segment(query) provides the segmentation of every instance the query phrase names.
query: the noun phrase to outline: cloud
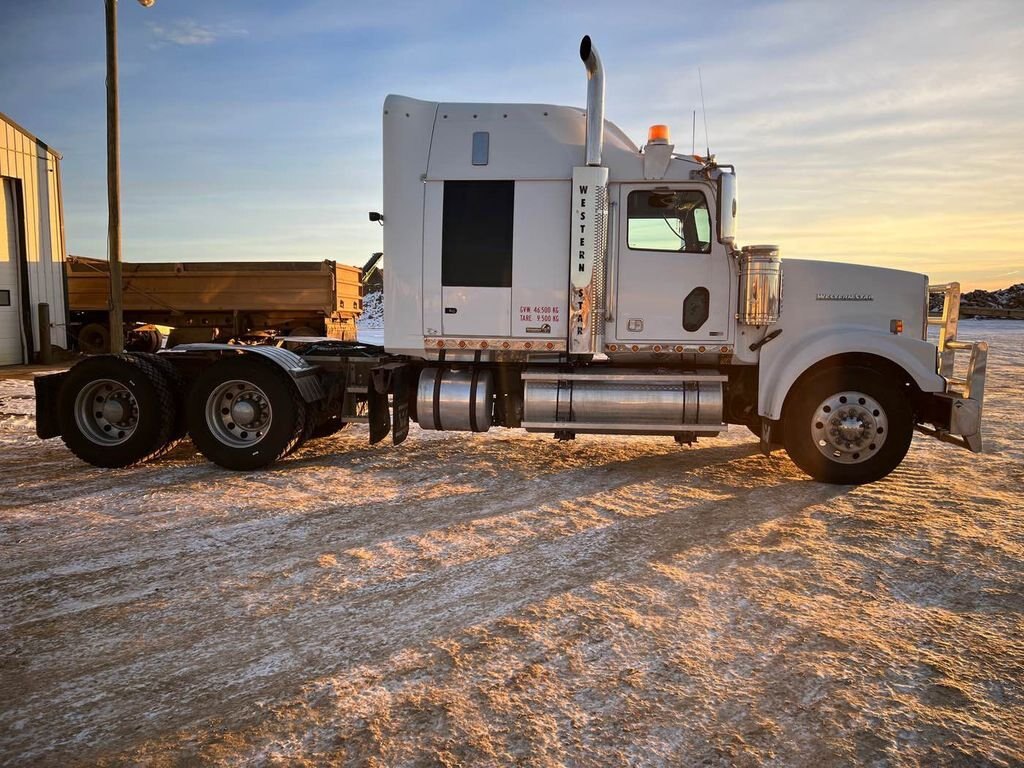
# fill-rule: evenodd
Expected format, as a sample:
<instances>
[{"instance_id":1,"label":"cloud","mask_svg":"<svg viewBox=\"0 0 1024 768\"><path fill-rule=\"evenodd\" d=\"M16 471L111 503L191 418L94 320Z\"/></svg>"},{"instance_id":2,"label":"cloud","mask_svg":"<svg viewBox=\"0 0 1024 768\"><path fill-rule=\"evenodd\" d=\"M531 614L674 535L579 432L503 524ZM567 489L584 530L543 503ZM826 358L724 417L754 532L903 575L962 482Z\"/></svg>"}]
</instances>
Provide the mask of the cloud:
<instances>
[{"instance_id":1,"label":"cloud","mask_svg":"<svg viewBox=\"0 0 1024 768\"><path fill-rule=\"evenodd\" d=\"M704 146L695 65L702 64L713 150L738 167L742 193L742 241L779 243L785 256L898 266L927 272L939 282L960 278L973 286L998 287L1021 261L1015 235L1021 230L1024 180L1024 76L1012 53L1024 43L1017 4L980 3L970 6L907 2L898 4L862 3L855 13L838 4L791 3L753 6L727 27L728 37L713 33L696 41L664 42L645 59L669 62L665 78L632 67L610 68L609 113L633 136L641 135L646 122L664 122L683 127L676 139L689 151L692 108L697 107L696 147Z\"/></svg>"},{"instance_id":2,"label":"cloud","mask_svg":"<svg viewBox=\"0 0 1024 768\"><path fill-rule=\"evenodd\" d=\"M182 46L206 46L223 39L228 38L245 36L248 32L243 29L221 25L214 26L202 25L190 19L185 19L165 25L150 23L149 27L155 39L155 46L159 47L168 44Z\"/></svg>"}]
</instances>

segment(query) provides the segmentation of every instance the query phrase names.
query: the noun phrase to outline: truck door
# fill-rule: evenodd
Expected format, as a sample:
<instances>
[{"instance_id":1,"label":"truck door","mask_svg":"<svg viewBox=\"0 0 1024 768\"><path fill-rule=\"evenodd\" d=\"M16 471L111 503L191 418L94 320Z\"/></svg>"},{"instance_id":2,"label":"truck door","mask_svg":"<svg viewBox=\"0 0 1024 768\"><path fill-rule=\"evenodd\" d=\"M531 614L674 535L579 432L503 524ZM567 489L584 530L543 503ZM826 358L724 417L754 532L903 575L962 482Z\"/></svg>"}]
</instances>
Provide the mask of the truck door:
<instances>
[{"instance_id":1,"label":"truck door","mask_svg":"<svg viewBox=\"0 0 1024 768\"><path fill-rule=\"evenodd\" d=\"M723 344L731 340L730 307L731 303L729 259L724 247L715 241L713 198L703 185L662 185L649 184L621 185L618 198L615 339L622 343L642 342L649 343L670 342Z\"/></svg>"}]
</instances>

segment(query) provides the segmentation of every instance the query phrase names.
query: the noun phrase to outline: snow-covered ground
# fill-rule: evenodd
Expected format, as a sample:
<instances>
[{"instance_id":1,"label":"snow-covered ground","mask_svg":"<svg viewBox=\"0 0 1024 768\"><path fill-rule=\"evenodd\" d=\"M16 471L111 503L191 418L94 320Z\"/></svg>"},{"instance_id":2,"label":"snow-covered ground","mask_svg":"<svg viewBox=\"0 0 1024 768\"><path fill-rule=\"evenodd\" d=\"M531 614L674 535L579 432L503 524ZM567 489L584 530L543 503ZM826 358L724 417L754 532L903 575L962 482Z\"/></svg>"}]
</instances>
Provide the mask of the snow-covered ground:
<instances>
[{"instance_id":1,"label":"snow-covered ground","mask_svg":"<svg viewBox=\"0 0 1024 768\"><path fill-rule=\"evenodd\" d=\"M31 383L0 380L0 764L127 763L158 764L353 765L1020 765L1024 752L1024 323L964 322L961 335L993 342L986 407L989 454L976 456L918 436L904 465L886 481L858 488L825 486L805 479L782 454L764 459L745 429L684 449L667 439L583 437L569 444L503 429L484 435L414 432L404 445L367 447L364 427L313 443L274 469L245 475L219 470L184 445L163 462L124 471L83 466L55 442L33 437Z\"/></svg>"}]
</instances>

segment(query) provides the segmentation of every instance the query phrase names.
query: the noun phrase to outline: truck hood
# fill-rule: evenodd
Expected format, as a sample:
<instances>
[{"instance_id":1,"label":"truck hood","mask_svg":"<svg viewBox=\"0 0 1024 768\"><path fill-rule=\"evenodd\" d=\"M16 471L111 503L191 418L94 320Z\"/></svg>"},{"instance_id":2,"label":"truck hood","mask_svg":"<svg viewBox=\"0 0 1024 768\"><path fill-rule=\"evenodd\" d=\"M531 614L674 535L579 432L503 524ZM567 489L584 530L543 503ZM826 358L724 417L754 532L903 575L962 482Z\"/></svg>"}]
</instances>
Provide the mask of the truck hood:
<instances>
[{"instance_id":1,"label":"truck hood","mask_svg":"<svg viewBox=\"0 0 1024 768\"><path fill-rule=\"evenodd\" d=\"M784 259L782 264L783 280L782 321L787 325L794 322L822 325L849 324L889 332L891 320L903 320L905 334L923 338L925 329L928 279L926 275L907 271L834 262Z\"/></svg>"}]
</instances>

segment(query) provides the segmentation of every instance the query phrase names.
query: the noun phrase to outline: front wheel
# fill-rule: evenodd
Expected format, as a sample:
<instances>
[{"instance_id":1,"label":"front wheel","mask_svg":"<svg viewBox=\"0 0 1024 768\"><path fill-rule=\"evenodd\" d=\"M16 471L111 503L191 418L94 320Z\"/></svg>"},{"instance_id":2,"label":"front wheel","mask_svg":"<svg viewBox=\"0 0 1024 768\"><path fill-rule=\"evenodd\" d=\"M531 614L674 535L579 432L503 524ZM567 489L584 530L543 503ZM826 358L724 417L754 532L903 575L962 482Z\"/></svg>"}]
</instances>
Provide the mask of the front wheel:
<instances>
[{"instance_id":1,"label":"front wheel","mask_svg":"<svg viewBox=\"0 0 1024 768\"><path fill-rule=\"evenodd\" d=\"M908 451L913 431L913 412L902 383L871 369L858 367L828 369L813 373L797 385L787 398L783 416L784 426L784 444L788 454L797 466L817 480L837 484L859 484L873 482L886 476L898 466Z\"/></svg>"},{"instance_id":2,"label":"front wheel","mask_svg":"<svg viewBox=\"0 0 1024 768\"><path fill-rule=\"evenodd\" d=\"M220 360L203 372L196 380L189 395L186 410L189 432L196 446L207 458L223 467L234 470L254 470L268 465L287 455L303 439L306 422L306 406L290 377L274 364L257 357L244 354Z\"/></svg>"}]
</instances>

